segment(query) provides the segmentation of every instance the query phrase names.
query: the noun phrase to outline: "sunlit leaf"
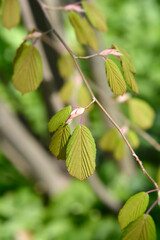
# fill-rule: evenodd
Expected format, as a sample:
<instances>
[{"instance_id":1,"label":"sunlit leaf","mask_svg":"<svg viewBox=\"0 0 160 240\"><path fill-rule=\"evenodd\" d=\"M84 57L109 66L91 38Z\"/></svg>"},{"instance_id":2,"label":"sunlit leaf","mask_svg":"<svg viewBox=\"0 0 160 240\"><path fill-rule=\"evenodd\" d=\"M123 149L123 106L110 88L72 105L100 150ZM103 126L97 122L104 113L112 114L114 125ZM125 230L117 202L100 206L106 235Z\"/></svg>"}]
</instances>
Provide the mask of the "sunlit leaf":
<instances>
[{"instance_id":1,"label":"sunlit leaf","mask_svg":"<svg viewBox=\"0 0 160 240\"><path fill-rule=\"evenodd\" d=\"M83 85L79 88L78 93L78 100L77 98L79 106L84 107L86 107L92 100L91 96L88 90L84 84L81 84ZM92 105L91 107L87 110L91 110L92 109Z\"/></svg>"},{"instance_id":2,"label":"sunlit leaf","mask_svg":"<svg viewBox=\"0 0 160 240\"><path fill-rule=\"evenodd\" d=\"M119 138L116 143L116 145L114 149L113 150L113 157L117 160L122 160L125 156L126 152L125 147L125 143L123 139L121 138Z\"/></svg>"},{"instance_id":3,"label":"sunlit leaf","mask_svg":"<svg viewBox=\"0 0 160 240\"><path fill-rule=\"evenodd\" d=\"M87 21L86 18L83 17L82 19L78 14L72 11L68 13L69 19L75 31L77 39L80 44L84 44L87 45L93 49L93 50L97 51L98 47L98 42L95 34L93 30Z\"/></svg>"},{"instance_id":4,"label":"sunlit leaf","mask_svg":"<svg viewBox=\"0 0 160 240\"><path fill-rule=\"evenodd\" d=\"M18 0L4 0L2 11L2 22L3 26L7 28L8 29L10 29L14 27L19 24L20 20L20 8Z\"/></svg>"},{"instance_id":5,"label":"sunlit leaf","mask_svg":"<svg viewBox=\"0 0 160 240\"><path fill-rule=\"evenodd\" d=\"M87 127L78 125L75 129L71 137L70 138L67 148L67 154L66 165L69 173L73 176L77 178L82 181L83 180L92 175L95 169L95 168L96 146L94 140L90 131Z\"/></svg>"},{"instance_id":6,"label":"sunlit leaf","mask_svg":"<svg viewBox=\"0 0 160 240\"><path fill-rule=\"evenodd\" d=\"M107 80L110 87L114 94L119 95L123 95L126 91L126 87L125 82L121 73L121 72L118 67L112 60L108 59L109 60L105 61L105 65L107 77Z\"/></svg>"},{"instance_id":7,"label":"sunlit leaf","mask_svg":"<svg viewBox=\"0 0 160 240\"><path fill-rule=\"evenodd\" d=\"M122 62L122 67L124 75L124 77L125 81L132 90L134 92L137 94L138 94L138 87L135 79L133 74L129 69L127 66L127 65L123 60Z\"/></svg>"},{"instance_id":8,"label":"sunlit leaf","mask_svg":"<svg viewBox=\"0 0 160 240\"><path fill-rule=\"evenodd\" d=\"M140 144L139 139L137 135L133 130L129 130L127 134L127 137L133 148L135 148L139 147Z\"/></svg>"},{"instance_id":9,"label":"sunlit leaf","mask_svg":"<svg viewBox=\"0 0 160 240\"><path fill-rule=\"evenodd\" d=\"M88 18L90 22L93 26L94 27L99 30L102 31L106 31L107 29L107 27L104 15L103 14L94 4L88 2L82 1L82 5Z\"/></svg>"},{"instance_id":10,"label":"sunlit leaf","mask_svg":"<svg viewBox=\"0 0 160 240\"><path fill-rule=\"evenodd\" d=\"M122 238L122 240L156 240L156 231L155 224L151 216L143 214L143 215L129 225L124 231Z\"/></svg>"},{"instance_id":11,"label":"sunlit leaf","mask_svg":"<svg viewBox=\"0 0 160 240\"><path fill-rule=\"evenodd\" d=\"M13 79L13 83L16 89L20 91L23 94L36 90L40 84L42 80L43 75L43 71L42 60L40 55L37 49L33 46L29 46L24 44L21 49L18 50L18 55L16 55L16 61L14 61L14 68Z\"/></svg>"},{"instance_id":12,"label":"sunlit leaf","mask_svg":"<svg viewBox=\"0 0 160 240\"><path fill-rule=\"evenodd\" d=\"M58 58L58 62L57 63L58 65L58 69L60 74L62 78L67 78L71 76L74 72L75 66L74 68L74 63L72 58L68 53L67 55L63 55Z\"/></svg>"},{"instance_id":13,"label":"sunlit leaf","mask_svg":"<svg viewBox=\"0 0 160 240\"><path fill-rule=\"evenodd\" d=\"M132 60L130 56L125 49L123 49L118 46L114 44L113 47L119 51L119 52L123 54L123 55L119 57L123 60L121 61L124 61L127 66L132 73L136 73L136 69L134 67L132 63Z\"/></svg>"},{"instance_id":14,"label":"sunlit leaf","mask_svg":"<svg viewBox=\"0 0 160 240\"><path fill-rule=\"evenodd\" d=\"M114 147L115 148L117 140L118 140L118 133L116 129L111 129L109 130L105 133L104 134L100 139L98 143L99 146L101 150L106 151L113 151Z\"/></svg>"},{"instance_id":15,"label":"sunlit leaf","mask_svg":"<svg viewBox=\"0 0 160 240\"><path fill-rule=\"evenodd\" d=\"M128 101L129 111L130 117L132 122L139 126L139 127L143 129L147 129L151 127L153 124L155 117L155 113L151 106L146 102L143 100L136 98L132 98Z\"/></svg>"},{"instance_id":16,"label":"sunlit leaf","mask_svg":"<svg viewBox=\"0 0 160 240\"><path fill-rule=\"evenodd\" d=\"M66 158L66 150L69 138L71 133L70 132L70 126L69 128L68 124L65 124L61 125L58 129L53 135L51 139L50 146L49 144L49 149L53 155L57 157L57 159L65 160Z\"/></svg>"},{"instance_id":17,"label":"sunlit leaf","mask_svg":"<svg viewBox=\"0 0 160 240\"><path fill-rule=\"evenodd\" d=\"M60 97L63 103L66 104L68 103L72 95L74 88L74 82L70 80L66 82L65 82L61 89L60 90L59 95L60 93Z\"/></svg>"},{"instance_id":18,"label":"sunlit leaf","mask_svg":"<svg viewBox=\"0 0 160 240\"><path fill-rule=\"evenodd\" d=\"M65 122L69 116L72 110L72 107L69 105L67 106L56 113L50 120L48 126L49 131L52 132L56 131L59 127L61 125L64 123L65 123Z\"/></svg>"},{"instance_id":19,"label":"sunlit leaf","mask_svg":"<svg viewBox=\"0 0 160 240\"><path fill-rule=\"evenodd\" d=\"M139 192L141 193L138 193L129 198L121 209L118 216L118 220L120 224L122 230L126 227L132 222L142 215L145 211L147 208L149 201L149 196L148 194L144 192Z\"/></svg>"}]
</instances>

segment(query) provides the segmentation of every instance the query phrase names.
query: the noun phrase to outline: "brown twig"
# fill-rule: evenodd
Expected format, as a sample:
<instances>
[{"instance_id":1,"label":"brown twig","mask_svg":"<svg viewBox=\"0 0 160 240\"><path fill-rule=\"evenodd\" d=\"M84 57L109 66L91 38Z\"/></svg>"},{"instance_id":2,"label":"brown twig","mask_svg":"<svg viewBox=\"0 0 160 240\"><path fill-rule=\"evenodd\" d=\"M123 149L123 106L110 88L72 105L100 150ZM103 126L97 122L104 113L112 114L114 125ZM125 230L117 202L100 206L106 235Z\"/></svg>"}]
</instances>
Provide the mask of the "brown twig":
<instances>
[{"instance_id":1,"label":"brown twig","mask_svg":"<svg viewBox=\"0 0 160 240\"><path fill-rule=\"evenodd\" d=\"M145 214L148 215L150 212L154 207L160 200L160 198L158 198L151 206L147 211Z\"/></svg>"}]
</instances>

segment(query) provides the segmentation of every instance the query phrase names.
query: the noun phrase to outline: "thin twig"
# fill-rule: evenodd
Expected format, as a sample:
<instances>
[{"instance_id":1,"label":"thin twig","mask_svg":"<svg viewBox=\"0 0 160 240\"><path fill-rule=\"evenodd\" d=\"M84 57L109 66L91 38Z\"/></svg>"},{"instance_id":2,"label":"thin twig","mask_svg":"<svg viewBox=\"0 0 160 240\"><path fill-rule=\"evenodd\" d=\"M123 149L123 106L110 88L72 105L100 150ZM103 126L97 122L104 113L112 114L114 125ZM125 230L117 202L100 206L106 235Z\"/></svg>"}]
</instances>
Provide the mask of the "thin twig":
<instances>
[{"instance_id":1,"label":"thin twig","mask_svg":"<svg viewBox=\"0 0 160 240\"><path fill-rule=\"evenodd\" d=\"M103 56L98 53L93 54L88 56L75 56L75 59L89 59L97 56L101 56L101 57Z\"/></svg>"},{"instance_id":2,"label":"thin twig","mask_svg":"<svg viewBox=\"0 0 160 240\"><path fill-rule=\"evenodd\" d=\"M108 113L101 104L96 98L91 88L88 83L88 82L83 73L77 61L76 57L72 51L60 36L54 28L51 29L51 30L54 34L64 46L68 52L72 57L74 61L78 71L82 78L87 88L91 95L93 100L98 104L101 109L112 123L117 129L126 143L131 152L133 156L136 160L140 166L143 172L152 182L156 188L157 189L159 189L159 187L158 185L145 169L142 162L136 154L125 136L120 128ZM39 0L37 0L42 8L43 10L43 5L41 1ZM45 17L47 17L48 20L48 16ZM46 15L46 13L44 14Z\"/></svg>"},{"instance_id":3,"label":"thin twig","mask_svg":"<svg viewBox=\"0 0 160 240\"><path fill-rule=\"evenodd\" d=\"M94 97L93 100L84 108L87 109L96 101L96 100Z\"/></svg>"},{"instance_id":4,"label":"thin twig","mask_svg":"<svg viewBox=\"0 0 160 240\"><path fill-rule=\"evenodd\" d=\"M153 189L146 192L148 194L153 192L160 191L157 189Z\"/></svg>"},{"instance_id":5,"label":"thin twig","mask_svg":"<svg viewBox=\"0 0 160 240\"><path fill-rule=\"evenodd\" d=\"M142 162L136 154L131 146L129 142L118 125L116 123L111 117L108 113L103 107L97 99L96 100L96 101L99 106L109 119L112 123L117 129L126 143L131 152L133 156L139 164L144 174L146 174L149 179L151 180L154 185L155 185L156 189L159 189L159 186L158 185L154 180L145 169Z\"/></svg>"},{"instance_id":6,"label":"thin twig","mask_svg":"<svg viewBox=\"0 0 160 240\"><path fill-rule=\"evenodd\" d=\"M147 211L145 214L148 215L150 212L154 207L160 200L160 198L158 198L151 206Z\"/></svg>"}]
</instances>

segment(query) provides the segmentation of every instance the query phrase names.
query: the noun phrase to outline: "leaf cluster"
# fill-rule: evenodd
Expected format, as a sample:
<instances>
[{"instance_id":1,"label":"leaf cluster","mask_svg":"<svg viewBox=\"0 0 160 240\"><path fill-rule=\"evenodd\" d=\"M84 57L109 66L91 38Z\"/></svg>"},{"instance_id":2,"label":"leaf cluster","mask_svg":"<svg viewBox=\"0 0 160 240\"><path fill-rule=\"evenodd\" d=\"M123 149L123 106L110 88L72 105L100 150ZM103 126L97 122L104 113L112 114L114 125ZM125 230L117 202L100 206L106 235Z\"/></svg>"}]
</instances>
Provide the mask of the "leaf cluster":
<instances>
[{"instance_id":1,"label":"leaf cluster","mask_svg":"<svg viewBox=\"0 0 160 240\"><path fill-rule=\"evenodd\" d=\"M112 59L107 59L105 62L105 64L107 79L109 85L111 89L115 95L123 95L126 91L126 83L134 93L138 94L138 87L135 79L133 74L137 73L132 63L131 57L129 55L124 49L122 49L116 45L113 45L112 47L113 49L117 49L122 55L119 57L123 72L123 76L122 74L119 68L116 64L116 63L111 60Z\"/></svg>"},{"instance_id":2,"label":"leaf cluster","mask_svg":"<svg viewBox=\"0 0 160 240\"><path fill-rule=\"evenodd\" d=\"M78 125L74 130L71 136L71 132L68 123L69 119L72 114L71 111L71 106L69 105L58 112L51 118L48 125L49 127L49 131L54 133L51 140L49 147L51 153L57 157L57 159L66 160L66 164L68 172L73 176L77 178L81 181L92 175L95 169L95 165L96 151L95 143L91 133L89 129L83 125ZM74 112L75 115L75 109Z\"/></svg>"},{"instance_id":3,"label":"leaf cluster","mask_svg":"<svg viewBox=\"0 0 160 240\"><path fill-rule=\"evenodd\" d=\"M141 192L136 194L129 198L122 208L119 213L118 218L121 228L121 230L123 230L122 240L128 240L128 239L132 240L136 239L147 240L156 240L156 230L154 222L152 218L149 214L144 214L148 206L149 200L149 196L146 192Z\"/></svg>"}]
</instances>

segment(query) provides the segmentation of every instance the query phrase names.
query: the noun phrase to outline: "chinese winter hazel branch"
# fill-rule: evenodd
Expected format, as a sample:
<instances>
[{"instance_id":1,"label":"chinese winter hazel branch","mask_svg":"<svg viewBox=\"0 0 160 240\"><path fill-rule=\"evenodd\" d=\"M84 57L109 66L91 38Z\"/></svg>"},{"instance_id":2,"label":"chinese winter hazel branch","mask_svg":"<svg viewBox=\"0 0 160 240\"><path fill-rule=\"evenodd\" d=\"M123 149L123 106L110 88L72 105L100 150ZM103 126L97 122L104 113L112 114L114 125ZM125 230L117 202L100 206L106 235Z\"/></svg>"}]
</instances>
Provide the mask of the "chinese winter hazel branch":
<instances>
[{"instance_id":1,"label":"chinese winter hazel branch","mask_svg":"<svg viewBox=\"0 0 160 240\"><path fill-rule=\"evenodd\" d=\"M64 41L54 28L46 32L52 32L59 40L63 45L65 49L66 49L73 59L77 69L83 80L88 90L91 95L93 100L87 107L87 108L95 102L96 102L101 109L108 118L119 132L122 137L123 138L132 154L132 155L136 160L141 168L143 172L151 181L154 185L158 192L159 188L159 187L155 180L154 180L146 170L144 167L142 162L136 154L129 142L123 133L121 129L112 118L104 108L102 105L95 96L89 84L80 67L77 61L77 59L88 59L92 57L99 56L104 57L104 55L112 54L118 57L119 56L123 54L119 53L118 52L116 49L109 49L105 50L100 53L97 53L90 56L82 57L75 56L71 49L69 47ZM49 19L45 11L45 9L50 9L51 11L51 7L48 7L41 2L42 1L37 0L39 3L48 21L49 21ZM63 7L63 10L67 10L65 9ZM54 10L56 10L55 7Z\"/></svg>"}]
</instances>

